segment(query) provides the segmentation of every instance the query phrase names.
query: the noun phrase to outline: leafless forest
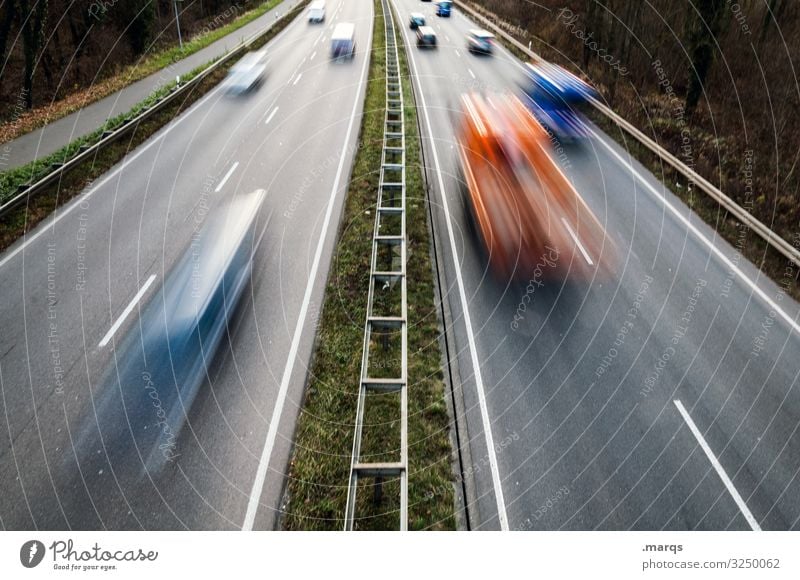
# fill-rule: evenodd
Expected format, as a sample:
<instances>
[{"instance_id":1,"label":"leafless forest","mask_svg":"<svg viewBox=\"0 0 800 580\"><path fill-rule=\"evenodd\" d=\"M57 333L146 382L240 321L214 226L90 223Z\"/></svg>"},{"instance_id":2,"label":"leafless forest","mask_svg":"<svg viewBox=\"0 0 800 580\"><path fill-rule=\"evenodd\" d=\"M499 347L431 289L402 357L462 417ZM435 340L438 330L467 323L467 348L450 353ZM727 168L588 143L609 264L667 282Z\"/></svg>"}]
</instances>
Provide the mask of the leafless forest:
<instances>
[{"instance_id":1,"label":"leafless forest","mask_svg":"<svg viewBox=\"0 0 800 580\"><path fill-rule=\"evenodd\" d=\"M65 97L72 91L87 87L136 61L152 49L177 42L177 31L172 0L0 0L0 99L4 104L0 116L6 120L21 108L28 109ZM186 0L179 3L181 29L185 37L223 25L257 3L241 0Z\"/></svg>"}]
</instances>

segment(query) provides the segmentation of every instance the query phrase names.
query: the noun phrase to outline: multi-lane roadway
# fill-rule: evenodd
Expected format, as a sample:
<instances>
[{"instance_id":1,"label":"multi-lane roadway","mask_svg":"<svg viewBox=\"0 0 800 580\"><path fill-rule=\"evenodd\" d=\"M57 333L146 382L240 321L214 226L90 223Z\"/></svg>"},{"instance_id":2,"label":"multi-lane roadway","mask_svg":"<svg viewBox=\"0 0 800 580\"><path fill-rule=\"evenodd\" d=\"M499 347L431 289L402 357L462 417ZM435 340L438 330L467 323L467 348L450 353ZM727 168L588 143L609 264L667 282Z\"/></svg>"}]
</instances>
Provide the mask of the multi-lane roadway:
<instances>
[{"instance_id":1,"label":"multi-lane roadway","mask_svg":"<svg viewBox=\"0 0 800 580\"><path fill-rule=\"evenodd\" d=\"M373 12L370 0L329 1L326 23L312 26L301 16L267 45L268 63L264 85L252 94L233 96L218 86L82 193L0 257L0 382L4 429L0 430L0 525L10 529L183 529L273 528L280 499L294 425L300 404L324 288L358 136L368 60L363 50L348 62L332 63L328 55L331 28L341 21L355 22L357 46L370 47ZM76 458L76 430L88 420L103 389L103 375L115 364L115 349L129 333L138 333L138 313L155 297L172 268L189 246L194 228L228 198L261 188L267 191L257 224L264 237L254 258L253 278L194 403L176 446L177 459L155 476L125 479L109 468L84 471Z\"/></svg>"},{"instance_id":2,"label":"multi-lane roadway","mask_svg":"<svg viewBox=\"0 0 800 580\"><path fill-rule=\"evenodd\" d=\"M461 93L475 89L489 94L515 91L524 78L520 62L500 46L492 57L470 55L466 49L466 33L477 26L456 9L451 18L436 18L432 5L413 0L393 0L405 23L412 11L422 11L438 35L438 50L416 50L413 31L405 28L421 121L428 178L433 191L434 225L441 250L440 267L452 319L453 351L463 386L466 424L476 493L471 507L476 525L489 529L797 529L800 525L800 435L800 393L794 386L800 370L800 327L796 321L799 306L720 238L654 177L600 130L583 146L567 146L557 159L606 229L611 242L602 250L617 263L614 276L599 276L587 283L543 284L537 271L519 273L523 283L502 283L489 273L466 220L453 132Z\"/></svg>"},{"instance_id":3,"label":"multi-lane roadway","mask_svg":"<svg viewBox=\"0 0 800 580\"><path fill-rule=\"evenodd\" d=\"M325 25L309 25L302 16L268 44L267 78L261 90L234 98L217 87L0 257L0 389L4 426L0 433L0 525L7 529L56 528L261 529L275 526L290 448L359 128L373 15L370 0L329 0ZM392 0L404 30L418 106L452 351L450 355L463 395L462 430L469 454L471 522L482 529L793 529L799 528L800 402L795 384L800 368L798 305L719 237L622 148L596 128L594 137L582 146L567 146L558 161L608 232L610 243L602 249L615 264L614 273L582 283L540 285L535 271L522 283L503 283L491 275L466 221L454 136L460 94L473 89L495 94L515 89L524 76L520 62L499 46L491 58L468 54L464 36L475 24L456 9L450 19L435 17L432 3ZM268 192L257 223L265 235L254 259L253 277L175 447L179 459L148 478L126 478L109 469L83 470L74 446L76 430L89 419L123 337L136 336L138 313L150 304L191 240L194 225L230 197L261 188ZM358 53L352 62L330 63L327 50L333 25L355 21ZM440 39L436 50L419 51L406 22L411 11L423 11Z\"/></svg>"}]
</instances>

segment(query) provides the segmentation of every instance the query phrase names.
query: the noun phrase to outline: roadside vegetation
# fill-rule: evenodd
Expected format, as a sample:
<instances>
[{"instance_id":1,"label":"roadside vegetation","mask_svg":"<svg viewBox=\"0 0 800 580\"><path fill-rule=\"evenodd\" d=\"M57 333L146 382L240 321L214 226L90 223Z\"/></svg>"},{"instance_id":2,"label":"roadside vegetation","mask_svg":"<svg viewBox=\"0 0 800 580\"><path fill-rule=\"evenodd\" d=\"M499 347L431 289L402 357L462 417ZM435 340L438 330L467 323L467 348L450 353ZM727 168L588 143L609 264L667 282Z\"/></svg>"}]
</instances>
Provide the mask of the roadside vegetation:
<instances>
[{"instance_id":1,"label":"roadside vegetation","mask_svg":"<svg viewBox=\"0 0 800 580\"><path fill-rule=\"evenodd\" d=\"M710 0L690 10L688 1L658 0L645 4L623 0L545 0L535 4L522 0L469 0L468 4L543 57L591 80L611 107L795 247L800 249L800 117L795 113L800 105L800 90L794 81L797 56L800 52L800 3L784 0L765 2L733 2ZM800 298L796 267L723 209L600 114L593 112L592 119L647 167L737 250L796 298ZM795 271L787 280L787 268Z\"/></svg>"},{"instance_id":2,"label":"roadside vegetation","mask_svg":"<svg viewBox=\"0 0 800 580\"><path fill-rule=\"evenodd\" d=\"M81 193L95 179L123 160L125 156L186 110L195 102L223 80L235 60L217 68L184 96L172 103L155 115L138 124L128 137L122 138L106 147L43 191L28 199L27 204L8 213L0 219L0 251L6 248L48 216L57 208ZM176 86L174 81L156 91L129 112L111 119L105 126L89 135L73 142L45 158L0 174L0 203L6 201L16 193L19 186L34 182L49 171L54 163L63 163L80 151L81 147L93 144L102 137L104 131L113 130L136 116L172 90ZM303 2L278 21L251 46L254 51L260 48L287 26L304 9L307 2ZM207 65L196 69L184 78L184 83L197 76Z\"/></svg>"},{"instance_id":3,"label":"roadside vegetation","mask_svg":"<svg viewBox=\"0 0 800 580\"><path fill-rule=\"evenodd\" d=\"M26 25L39 29L38 35L22 35L19 46L6 46L21 22L19 9L12 0L0 8L0 55L9 57L9 63L0 70L3 86L0 95L13 106L0 110L0 144L5 143L100 100L197 52L255 20L279 4L283 0L268 0L261 2L207 2L187 1L181 9L184 38L183 47L179 45L175 24L171 17L171 4L159 7L160 2L151 2L129 15L130 9L141 2L134 0L121 11L112 6L104 10L101 2L71 4L63 7L66 18L59 18L60 1L36 2L34 18ZM28 72L25 55L29 53L40 56L42 65ZM101 51L87 50L87 46L106 37L110 39ZM111 38L112 31L124 27L126 41L119 42ZM68 24L70 33L60 30ZM52 44L43 44L49 37Z\"/></svg>"},{"instance_id":4,"label":"roadside vegetation","mask_svg":"<svg viewBox=\"0 0 800 580\"><path fill-rule=\"evenodd\" d=\"M298 422L283 510L282 528L296 530L339 530L343 529L359 382L375 206L377 197L385 103L385 38L381 2L376 0L372 50L359 143L317 333L315 355L309 373L305 398ZM408 363L409 529L455 529L452 454L439 339L440 327L436 309L425 192L421 173L419 136L402 36L398 33L405 108L407 183ZM374 452L369 461L398 460L399 451L382 457L379 450L391 449L399 440L399 406L391 396L375 395L376 400L367 403L362 454ZM398 529L398 480L384 481L378 502L372 480L365 480L358 493L356 529ZM388 361L391 345L386 353L374 352L372 376L381 376L383 361Z\"/></svg>"}]
</instances>

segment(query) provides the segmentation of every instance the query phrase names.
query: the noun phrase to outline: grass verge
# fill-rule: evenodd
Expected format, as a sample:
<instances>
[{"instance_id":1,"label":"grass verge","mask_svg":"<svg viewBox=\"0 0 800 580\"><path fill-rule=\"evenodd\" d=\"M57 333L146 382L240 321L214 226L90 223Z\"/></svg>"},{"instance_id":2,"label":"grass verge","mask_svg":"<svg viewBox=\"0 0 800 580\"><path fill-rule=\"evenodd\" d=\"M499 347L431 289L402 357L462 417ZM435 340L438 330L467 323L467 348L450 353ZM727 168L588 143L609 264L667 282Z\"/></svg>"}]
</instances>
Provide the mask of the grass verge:
<instances>
[{"instance_id":1,"label":"grass verge","mask_svg":"<svg viewBox=\"0 0 800 580\"><path fill-rule=\"evenodd\" d=\"M15 209L0 219L0 251L4 250L20 237L33 228L56 209L82 192L96 179L122 160L125 156L186 110L190 106L214 87L223 79L233 62L229 62L213 71L196 86L181 100L172 103L157 114L138 124L127 138L119 140L102 149L95 156L61 177L58 181L28 200L28 204ZM112 119L102 128L83 138L77 140L47 157L19 168L0 174L0 202L5 201L15 193L18 185L35 181L50 170L51 164L66 161L79 151L81 146L93 143L101 138L103 131L113 129L137 115L146 107L171 90L172 85L166 85L128 112ZM304 8L307 2L303 2L278 21L251 47L255 50L264 45L288 25ZM206 67L200 67L191 73L192 78Z\"/></svg>"},{"instance_id":2,"label":"grass verge","mask_svg":"<svg viewBox=\"0 0 800 580\"><path fill-rule=\"evenodd\" d=\"M371 250L385 111L385 48L384 25L380 1L376 0L372 50L360 139L321 316L314 359L297 428L284 505L282 525L285 529L337 530L343 528L358 390ZM398 34L405 107L407 204L408 354L409 529L455 529L454 496L448 416L439 343L440 328L435 302L426 201L420 163L420 144L407 64L402 47L402 34ZM366 408L362 454L371 454L369 461L396 460L398 453L383 454L379 449L391 448L399 439L399 404L391 395L373 395ZM381 501L375 502L374 488L369 480L359 487L356 529L398 529L397 480L384 482ZM376 355L371 375L380 376L385 358Z\"/></svg>"},{"instance_id":3,"label":"grass verge","mask_svg":"<svg viewBox=\"0 0 800 580\"><path fill-rule=\"evenodd\" d=\"M0 124L0 144L6 143L20 136L53 122L106 97L197 52L255 20L282 2L284 0L266 0L263 4L244 13L227 24L196 36L184 43L182 47L175 45L160 49L143 57L136 63L125 67L120 71L64 98L49 104L24 113L10 121Z\"/></svg>"}]
</instances>

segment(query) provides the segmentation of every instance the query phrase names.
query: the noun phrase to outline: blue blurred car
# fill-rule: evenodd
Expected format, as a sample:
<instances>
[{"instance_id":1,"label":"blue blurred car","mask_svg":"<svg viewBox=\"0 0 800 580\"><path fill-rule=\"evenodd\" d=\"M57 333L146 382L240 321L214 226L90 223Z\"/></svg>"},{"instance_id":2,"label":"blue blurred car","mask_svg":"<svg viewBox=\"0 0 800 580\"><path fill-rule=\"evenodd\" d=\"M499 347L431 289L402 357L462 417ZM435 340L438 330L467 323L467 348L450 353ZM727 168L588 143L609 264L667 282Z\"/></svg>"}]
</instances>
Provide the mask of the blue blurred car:
<instances>
[{"instance_id":1,"label":"blue blurred car","mask_svg":"<svg viewBox=\"0 0 800 580\"><path fill-rule=\"evenodd\" d=\"M492 54L494 46L494 35L486 30L478 29L470 29L467 35L467 47L469 52L473 54L481 54L488 55Z\"/></svg>"},{"instance_id":2,"label":"blue blurred car","mask_svg":"<svg viewBox=\"0 0 800 580\"><path fill-rule=\"evenodd\" d=\"M82 422L75 446L76 456L82 470L102 471L108 465L118 477L128 480L159 472L163 466L181 456L178 439L200 387L208 375L212 362L251 274L253 254L257 244L257 216L265 194L263 189L237 196L213 210L207 223L193 235L188 248L166 279L162 288L144 309L138 322L115 349L114 361L93 397L93 410Z\"/></svg>"},{"instance_id":3,"label":"blue blurred car","mask_svg":"<svg viewBox=\"0 0 800 580\"><path fill-rule=\"evenodd\" d=\"M555 64L544 62L533 64L527 63L527 84L523 87L524 101L542 125L551 133L561 139L568 141L583 139L590 135L587 123L577 107L591 98L597 98L597 93L594 88L576 76Z\"/></svg>"},{"instance_id":4,"label":"blue blurred car","mask_svg":"<svg viewBox=\"0 0 800 580\"><path fill-rule=\"evenodd\" d=\"M450 17L452 8L452 2L446 0L437 3L436 15L440 17Z\"/></svg>"}]
</instances>

